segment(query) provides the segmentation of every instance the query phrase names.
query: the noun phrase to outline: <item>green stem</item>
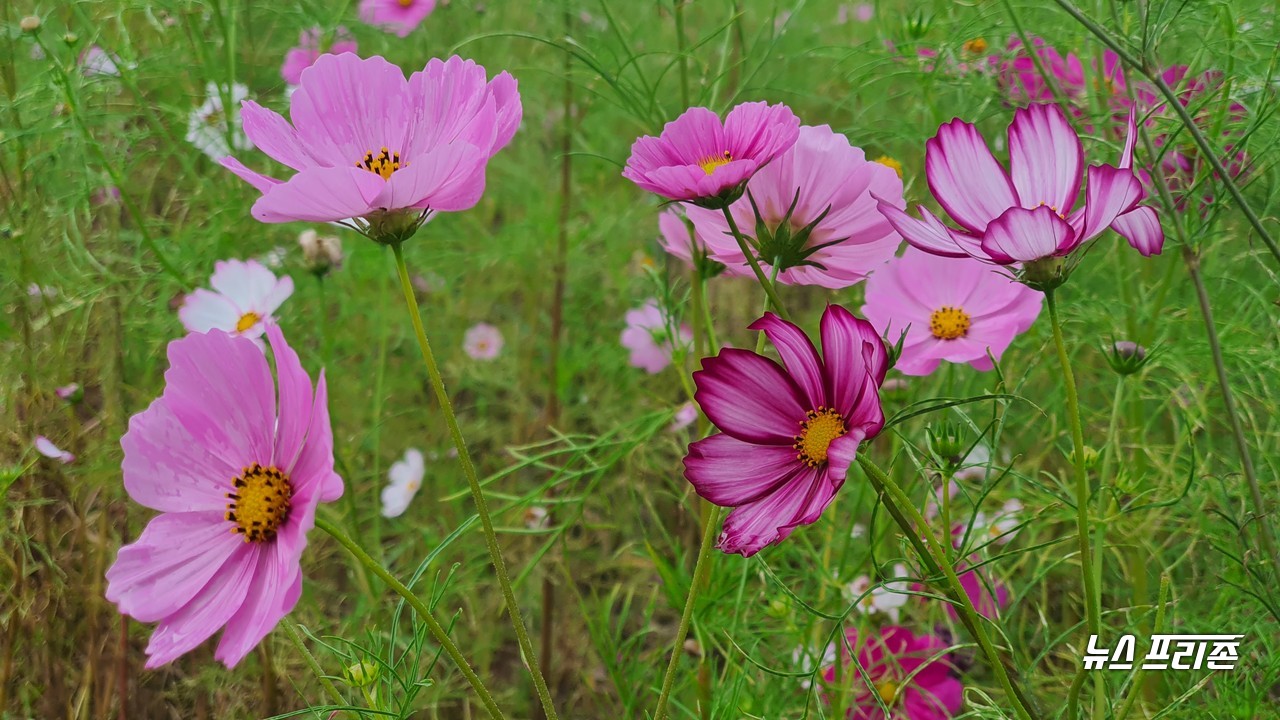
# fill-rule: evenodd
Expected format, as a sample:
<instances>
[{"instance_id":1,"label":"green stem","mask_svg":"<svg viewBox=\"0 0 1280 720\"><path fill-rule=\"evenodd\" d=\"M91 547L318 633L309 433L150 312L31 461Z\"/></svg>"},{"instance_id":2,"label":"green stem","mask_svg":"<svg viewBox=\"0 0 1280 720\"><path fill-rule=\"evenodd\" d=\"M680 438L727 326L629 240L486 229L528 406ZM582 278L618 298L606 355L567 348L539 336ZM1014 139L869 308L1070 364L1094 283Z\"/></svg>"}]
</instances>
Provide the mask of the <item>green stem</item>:
<instances>
[{"instance_id":1,"label":"green stem","mask_svg":"<svg viewBox=\"0 0 1280 720\"><path fill-rule=\"evenodd\" d=\"M789 320L789 316L778 298L774 286L765 275L755 255L737 225L728 207L723 207L722 211L732 234L751 268L755 276L765 293L770 305L777 314L785 320Z\"/></svg>"},{"instance_id":2,"label":"green stem","mask_svg":"<svg viewBox=\"0 0 1280 720\"><path fill-rule=\"evenodd\" d=\"M977 612L950 563L945 560L945 555L928 528L926 521L898 485L866 456L860 453L857 460L880 494L886 508L915 548L930 572L944 575L947 582L945 591L958 611L960 618L976 639L1019 718L1026 720L1033 718L1030 702L1013 683L983 625L984 620Z\"/></svg>"},{"instance_id":3,"label":"green stem","mask_svg":"<svg viewBox=\"0 0 1280 720\"><path fill-rule=\"evenodd\" d=\"M306 645L302 634L298 628L298 623L290 618L285 618L281 625L285 630L291 641L302 657L305 662L336 706L345 707L349 705L330 680Z\"/></svg>"},{"instance_id":4,"label":"green stem","mask_svg":"<svg viewBox=\"0 0 1280 720\"><path fill-rule=\"evenodd\" d=\"M395 242L392 247L396 266L418 344L420 348L434 392L458 453L458 457L475 503L491 561L496 573L507 610L525 661L528 666L539 699L548 720L557 720L555 709L516 599L475 467L465 442L442 376L425 332L401 244Z\"/></svg>"},{"instance_id":5,"label":"green stem","mask_svg":"<svg viewBox=\"0 0 1280 720\"><path fill-rule=\"evenodd\" d=\"M1135 673L1130 689L1130 693L1120 711L1116 716L1117 720L1126 720L1142 693L1145 676L1145 670L1140 666ZM1164 618L1170 583L1170 576L1166 573L1161 576L1155 620L1152 630L1152 635L1162 633L1164 629Z\"/></svg>"},{"instance_id":6,"label":"green stem","mask_svg":"<svg viewBox=\"0 0 1280 720\"><path fill-rule=\"evenodd\" d=\"M429 607L414 593L397 579L337 526L325 518L317 517L314 526L330 535L343 546L363 565L406 601L415 611L426 625L432 635L450 657L473 688L482 703L495 720L503 720L505 716L498 707L491 694L452 640L445 629L432 615Z\"/></svg>"},{"instance_id":7,"label":"green stem","mask_svg":"<svg viewBox=\"0 0 1280 720\"><path fill-rule=\"evenodd\" d=\"M1087 474L1083 433L1077 389L1061 326L1061 317L1053 290L1045 292L1055 345L1061 367L1066 395L1068 418L1072 435L1077 531L1083 585L1086 622L1090 634L1101 635L1101 597L1095 573L1091 544L1089 510L1090 489ZM1099 711L1103 698L1102 686L1103 676L1098 673L1095 682L1095 714Z\"/></svg>"},{"instance_id":8,"label":"green stem","mask_svg":"<svg viewBox=\"0 0 1280 720\"><path fill-rule=\"evenodd\" d=\"M672 647L668 666L665 673L659 697L653 716L655 720L665 720L668 716L667 708L674 683L675 677L683 652L683 645L688 633L699 590L703 584L703 576L709 572L711 552L721 512L719 507L712 506L711 511L705 519L700 547L694 569L693 576L686 602Z\"/></svg>"}]
</instances>

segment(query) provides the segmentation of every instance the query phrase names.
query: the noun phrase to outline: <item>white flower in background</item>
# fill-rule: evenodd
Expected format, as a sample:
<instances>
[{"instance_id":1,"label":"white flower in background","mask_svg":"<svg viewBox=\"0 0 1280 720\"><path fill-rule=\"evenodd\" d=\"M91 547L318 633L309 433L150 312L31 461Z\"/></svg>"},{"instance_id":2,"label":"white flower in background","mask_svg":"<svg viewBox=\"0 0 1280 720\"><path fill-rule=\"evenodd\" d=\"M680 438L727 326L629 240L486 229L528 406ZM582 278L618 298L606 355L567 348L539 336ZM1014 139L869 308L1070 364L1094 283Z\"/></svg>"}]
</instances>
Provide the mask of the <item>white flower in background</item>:
<instances>
[{"instance_id":1,"label":"white flower in background","mask_svg":"<svg viewBox=\"0 0 1280 720\"><path fill-rule=\"evenodd\" d=\"M989 446L980 442L967 454L961 463L961 467L953 476L956 480L967 481L982 480L986 478L990 471L991 453Z\"/></svg>"},{"instance_id":2,"label":"white flower in background","mask_svg":"<svg viewBox=\"0 0 1280 720\"><path fill-rule=\"evenodd\" d=\"M248 87L238 83L232 84L230 91L231 109L229 113L224 108L222 95L217 84L211 82L206 85L206 100L190 114L186 139L207 156L216 161L230 154L233 147L236 151L253 149L253 144L243 132L239 111L240 103L248 97ZM229 134L231 146L227 145Z\"/></svg>"},{"instance_id":3,"label":"white flower in background","mask_svg":"<svg viewBox=\"0 0 1280 720\"><path fill-rule=\"evenodd\" d=\"M282 246L276 246L263 255L259 260L264 266L273 269L278 269L282 267L287 256L287 250Z\"/></svg>"},{"instance_id":4,"label":"white flower in background","mask_svg":"<svg viewBox=\"0 0 1280 720\"><path fill-rule=\"evenodd\" d=\"M864 524L858 523L854 523L851 528L850 535L851 538L856 539L864 537L867 532L867 528Z\"/></svg>"},{"instance_id":5,"label":"white flower in background","mask_svg":"<svg viewBox=\"0 0 1280 720\"><path fill-rule=\"evenodd\" d=\"M804 645L798 646L793 650L791 656L793 664L801 672L809 673L818 668L824 668L835 663L835 644L828 644L819 658L815 650ZM812 684L810 679L804 678L800 683L803 688L808 689Z\"/></svg>"},{"instance_id":6,"label":"white flower in background","mask_svg":"<svg viewBox=\"0 0 1280 720\"><path fill-rule=\"evenodd\" d=\"M120 66L130 70L136 69L136 65L132 63L123 64L117 56L106 51L97 45L92 45L81 54L79 61L82 71L86 77L99 76L120 77Z\"/></svg>"},{"instance_id":7,"label":"white flower in background","mask_svg":"<svg viewBox=\"0 0 1280 720\"><path fill-rule=\"evenodd\" d=\"M527 529L534 530L541 530L549 527L550 521L549 511L545 507L539 506L532 506L525 510L523 517L524 523Z\"/></svg>"},{"instance_id":8,"label":"white flower in background","mask_svg":"<svg viewBox=\"0 0 1280 720\"><path fill-rule=\"evenodd\" d=\"M277 278L267 267L255 260L243 261L234 259L215 262L215 271L210 280L211 290L200 288L187 295L178 311L179 318L189 333L204 333L216 329L258 341L275 312L294 290L293 280L287 276Z\"/></svg>"},{"instance_id":9,"label":"white flower in background","mask_svg":"<svg viewBox=\"0 0 1280 720\"><path fill-rule=\"evenodd\" d=\"M1024 508L1021 502L1016 499L1010 499L1005 502L1000 510L990 515L980 511L975 514L973 521L971 534L979 545L994 541L1000 544L1006 544L1013 539L1021 522L1021 513Z\"/></svg>"},{"instance_id":10,"label":"white flower in background","mask_svg":"<svg viewBox=\"0 0 1280 720\"><path fill-rule=\"evenodd\" d=\"M869 576L864 575L857 578L845 587L845 597L850 602L857 601L855 606L858 611L868 615L885 614L892 623L898 623L900 608L906 604L911 596L907 594L910 587L910 580L900 580L890 581L872 589L873 582ZM892 573L894 578L903 578L907 576L907 567L903 564L895 564Z\"/></svg>"},{"instance_id":11,"label":"white flower in background","mask_svg":"<svg viewBox=\"0 0 1280 720\"><path fill-rule=\"evenodd\" d=\"M54 459L66 464L73 463L77 457L71 453L61 449L46 437L42 435L34 438L34 447L40 454L48 458Z\"/></svg>"},{"instance_id":12,"label":"white flower in background","mask_svg":"<svg viewBox=\"0 0 1280 720\"><path fill-rule=\"evenodd\" d=\"M698 408L691 402L686 402L677 409L672 423L669 427L669 431L676 432L687 427L697 419L698 415Z\"/></svg>"},{"instance_id":13,"label":"white flower in background","mask_svg":"<svg viewBox=\"0 0 1280 720\"><path fill-rule=\"evenodd\" d=\"M424 455L418 449L409 448L401 460L393 464L389 470L388 475L390 482L381 492L382 516L389 518L397 517L403 514L421 486L425 473Z\"/></svg>"},{"instance_id":14,"label":"white flower in background","mask_svg":"<svg viewBox=\"0 0 1280 720\"><path fill-rule=\"evenodd\" d=\"M36 283L31 283L27 289L28 296L38 299L51 299L57 297L59 293L56 287L48 286L43 286Z\"/></svg>"}]
</instances>

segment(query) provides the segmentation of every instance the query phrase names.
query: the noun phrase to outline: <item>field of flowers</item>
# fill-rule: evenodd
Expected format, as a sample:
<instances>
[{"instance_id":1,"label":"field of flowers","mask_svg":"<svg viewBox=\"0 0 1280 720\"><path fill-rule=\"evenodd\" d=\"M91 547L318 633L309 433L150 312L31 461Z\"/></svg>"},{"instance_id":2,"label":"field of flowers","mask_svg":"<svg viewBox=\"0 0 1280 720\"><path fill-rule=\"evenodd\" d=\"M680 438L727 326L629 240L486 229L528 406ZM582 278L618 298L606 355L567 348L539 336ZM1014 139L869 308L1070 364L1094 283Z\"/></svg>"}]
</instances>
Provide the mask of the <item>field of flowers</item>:
<instances>
[{"instance_id":1,"label":"field of flowers","mask_svg":"<svg viewBox=\"0 0 1280 720\"><path fill-rule=\"evenodd\" d=\"M5 0L0 18L0 349L0 719L409 718L796 720L1280 719L1280 492L1280 220L1280 33L1272 0L871 0L342 0Z\"/></svg>"}]
</instances>

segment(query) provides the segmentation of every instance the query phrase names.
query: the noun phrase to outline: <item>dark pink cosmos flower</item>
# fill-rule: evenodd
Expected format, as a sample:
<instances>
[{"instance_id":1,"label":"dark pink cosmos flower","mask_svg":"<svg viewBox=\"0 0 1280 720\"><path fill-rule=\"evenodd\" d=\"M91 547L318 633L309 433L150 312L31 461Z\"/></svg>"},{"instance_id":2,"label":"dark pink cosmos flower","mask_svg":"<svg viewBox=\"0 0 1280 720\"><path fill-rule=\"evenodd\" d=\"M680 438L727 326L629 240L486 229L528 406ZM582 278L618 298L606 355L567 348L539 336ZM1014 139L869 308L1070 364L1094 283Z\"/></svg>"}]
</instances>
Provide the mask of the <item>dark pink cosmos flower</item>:
<instances>
[{"instance_id":1,"label":"dark pink cosmos flower","mask_svg":"<svg viewBox=\"0 0 1280 720\"><path fill-rule=\"evenodd\" d=\"M659 137L643 136L634 142L623 176L645 189L670 200L683 201L719 208L740 196L742 188L755 172L794 145L799 133L799 120L786 105L769 105L763 101L740 104L729 112L723 123L713 111L700 107L691 108L674 121L667 123Z\"/></svg>"},{"instance_id":2,"label":"dark pink cosmos flower","mask_svg":"<svg viewBox=\"0 0 1280 720\"><path fill-rule=\"evenodd\" d=\"M952 257L972 257L995 264L1010 265L1065 256L1111 227L1144 255L1159 253L1164 237L1154 210L1137 205L1145 197L1141 184L1131 169L1136 131L1133 114L1119 166L1089 165L1083 206L1075 208L1082 184L1083 150L1078 136L1059 107L1041 104L1017 110L1008 131L1010 160L1008 172L993 156L981 134L972 124L956 119L942 125L926 146L926 175L931 192L960 230L946 226L933 213L920 206L922 219L916 219L883 199L877 207L910 244L928 253Z\"/></svg>"},{"instance_id":3,"label":"dark pink cosmos flower","mask_svg":"<svg viewBox=\"0 0 1280 720\"><path fill-rule=\"evenodd\" d=\"M281 74L284 80L291 85L296 85L300 82L302 72L315 63L326 50L323 49L324 33L319 27L313 27L300 33L298 45L287 52L281 70ZM352 53L357 52L357 44L345 27L337 27L332 43L326 51L333 54Z\"/></svg>"},{"instance_id":4,"label":"dark pink cosmos flower","mask_svg":"<svg viewBox=\"0 0 1280 720\"><path fill-rule=\"evenodd\" d=\"M250 170L234 157L224 157L220 162L263 193L251 212L260 222L333 222L362 217L366 224L356 223L358 230L384 224L413 226L428 212L464 210L473 206L484 192L486 162L512 138L522 116L516 81L504 72L487 82L485 68L456 56L445 61L434 59L407 80L400 69L379 56L366 59L348 53L322 56L301 74L300 88L290 97L291 122L249 100L242 104L244 131L265 154L297 172L285 182ZM373 227L373 235L385 234L380 227Z\"/></svg>"},{"instance_id":5,"label":"dark pink cosmos flower","mask_svg":"<svg viewBox=\"0 0 1280 720\"><path fill-rule=\"evenodd\" d=\"M877 390L888 368L885 346L872 326L838 305L829 305L821 320L822 357L801 329L768 312L750 328L764 331L781 356L782 364L747 350L727 349L703 361L703 368L694 374L697 404L721 432L692 444L684 461L685 475L700 496L717 505L734 508L725 521L718 547L725 552L748 556L789 536L796 527L815 522L842 485L861 442L877 435L885 423Z\"/></svg>"},{"instance_id":6,"label":"dark pink cosmos flower","mask_svg":"<svg viewBox=\"0 0 1280 720\"><path fill-rule=\"evenodd\" d=\"M917 635L905 627L890 625L859 642L857 630L846 629L846 644L841 644L845 659L842 680L852 692L852 705L846 713L846 720L947 720L961 711L963 704L963 684L952 674L953 666L947 656L948 643L936 635ZM835 682L835 665L824 670L823 677L829 685ZM866 674L856 670L849 652L850 647L859 648L857 664Z\"/></svg>"},{"instance_id":7,"label":"dark pink cosmos flower","mask_svg":"<svg viewBox=\"0 0 1280 720\"><path fill-rule=\"evenodd\" d=\"M1010 102L1017 104L1054 102L1056 98L1051 87L1037 69L1035 59L1026 52L1025 46L1019 38L1011 36L1003 56L992 56L989 61L994 68L998 84L1008 95ZM1064 56L1040 37L1032 37L1032 45L1041 65L1066 98L1074 98L1083 93L1085 87L1083 66L1078 57L1070 53Z\"/></svg>"},{"instance_id":8,"label":"dark pink cosmos flower","mask_svg":"<svg viewBox=\"0 0 1280 720\"><path fill-rule=\"evenodd\" d=\"M400 37L406 37L432 13L436 5L436 0L362 0L359 11L361 21L379 27Z\"/></svg>"}]
</instances>

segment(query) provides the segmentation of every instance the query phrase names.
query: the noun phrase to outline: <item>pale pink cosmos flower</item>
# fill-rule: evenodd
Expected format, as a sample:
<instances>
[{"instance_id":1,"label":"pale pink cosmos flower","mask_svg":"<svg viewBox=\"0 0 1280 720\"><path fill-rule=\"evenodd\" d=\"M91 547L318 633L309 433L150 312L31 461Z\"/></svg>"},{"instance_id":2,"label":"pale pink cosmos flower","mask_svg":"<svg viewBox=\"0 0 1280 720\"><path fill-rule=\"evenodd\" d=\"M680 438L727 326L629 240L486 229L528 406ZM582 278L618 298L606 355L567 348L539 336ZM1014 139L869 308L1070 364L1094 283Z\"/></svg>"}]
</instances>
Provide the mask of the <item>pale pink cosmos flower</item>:
<instances>
[{"instance_id":1,"label":"pale pink cosmos flower","mask_svg":"<svg viewBox=\"0 0 1280 720\"><path fill-rule=\"evenodd\" d=\"M57 460L65 464L69 464L77 460L75 455L58 447L48 438L42 435L34 437L33 445L38 452L45 457Z\"/></svg>"},{"instance_id":2,"label":"pale pink cosmos flower","mask_svg":"<svg viewBox=\"0 0 1280 720\"><path fill-rule=\"evenodd\" d=\"M392 464L388 472L389 484L381 491L382 517L393 518L403 514L422 485L425 474L425 464L422 452L414 448L409 448L402 459Z\"/></svg>"},{"instance_id":3,"label":"pale pink cosmos flower","mask_svg":"<svg viewBox=\"0 0 1280 720\"><path fill-rule=\"evenodd\" d=\"M691 402L686 402L679 407L675 413L673 421L668 429L672 432L677 432L691 425L698 418L698 411L696 405Z\"/></svg>"},{"instance_id":4,"label":"pale pink cosmos flower","mask_svg":"<svg viewBox=\"0 0 1280 720\"><path fill-rule=\"evenodd\" d=\"M902 333L906 333L895 369L907 375L921 376L931 374L942 361L967 364L984 372L993 368L991 355L998 361L1016 336L1026 331L1034 322L1043 305L1043 294L1015 281L986 263L974 259L938 257L908 246L903 254L874 272L866 283L866 303L861 310L878 332L895 342Z\"/></svg>"},{"instance_id":5,"label":"pale pink cosmos flower","mask_svg":"<svg viewBox=\"0 0 1280 720\"><path fill-rule=\"evenodd\" d=\"M844 720L947 720L960 713L963 705L963 685L954 675L954 668L947 653L948 645L942 638L932 635L917 635L905 627L890 625L859 638L857 629L847 628L845 642L840 644L844 659L842 676L850 706ZM836 674L834 665L824 670L823 677L829 685L835 682ZM857 671L848 649L858 647ZM883 707L889 707L887 715Z\"/></svg>"},{"instance_id":6,"label":"pale pink cosmos flower","mask_svg":"<svg viewBox=\"0 0 1280 720\"><path fill-rule=\"evenodd\" d=\"M921 219L913 218L888 199L879 203L880 210L909 243L926 252L949 257L972 257L1002 266L1063 257L1111 227L1144 256L1159 253L1164 236L1154 209L1138 204L1145 197L1141 184L1131 169L1136 132L1134 116L1130 114L1128 134L1119 165L1089 165L1084 205L1075 208L1081 189L1084 156L1079 138L1060 108L1053 105L1035 105L1017 110L1008 131L1010 164L1008 173L995 159L976 127L957 118L941 126L937 135L926 143L926 172L930 191L960 229L952 229L921 205Z\"/></svg>"},{"instance_id":7,"label":"pale pink cosmos flower","mask_svg":"<svg viewBox=\"0 0 1280 720\"><path fill-rule=\"evenodd\" d=\"M796 144L750 178L745 195L729 208L739 229L747 235L768 235L754 238L754 249L765 275L771 275L773 261L780 261L777 281L784 284L817 285L831 289L845 288L863 280L872 269L890 259L901 243L900 235L877 208L877 201L904 208L902 180L890 166L867 160L863 151L852 145L846 137L825 126L801 126ZM721 211L689 206L688 215L712 259L725 265L729 274L748 276L753 274ZM766 227L758 227L756 211Z\"/></svg>"},{"instance_id":8,"label":"pale pink cosmos flower","mask_svg":"<svg viewBox=\"0 0 1280 720\"><path fill-rule=\"evenodd\" d=\"M124 546L107 574L106 598L135 621L158 624L146 649L148 669L161 666L196 648L221 628L223 634L213 657L231 668L244 658L296 604L302 591L300 560L319 502L333 502L343 494L343 480L334 472L333 443L323 371L315 386L275 325L267 329L277 376L254 342L218 331L189 335L170 343L164 393L144 411L132 417L122 442L124 488L135 502L158 512L134 543Z\"/></svg>"},{"instance_id":9,"label":"pale pink cosmos flower","mask_svg":"<svg viewBox=\"0 0 1280 720\"><path fill-rule=\"evenodd\" d=\"M287 84L296 85L300 82L303 71L315 63L318 58L326 52L334 54L357 53L358 45L344 26L336 28L331 44L325 50L324 46L325 32L317 26L300 32L298 45L287 51L280 73Z\"/></svg>"},{"instance_id":10,"label":"pale pink cosmos flower","mask_svg":"<svg viewBox=\"0 0 1280 720\"><path fill-rule=\"evenodd\" d=\"M691 444L684 460L685 476L699 495L715 505L734 508L726 520L717 546L724 552L751 556L769 545L786 539L797 527L815 523L843 484L860 444L878 434L885 423L877 391L887 369L887 354L882 340L868 322L858 319L841 306L829 305L821 318L822 356L800 328L768 312L749 327L764 332L779 353L783 365L751 351L728 349L702 361L702 369L694 373L696 402L721 432Z\"/></svg>"},{"instance_id":11,"label":"pale pink cosmos flower","mask_svg":"<svg viewBox=\"0 0 1280 720\"><path fill-rule=\"evenodd\" d=\"M504 339L500 329L485 323L479 323L468 329L465 333L463 347L467 355L473 359L486 361L495 359L502 351L504 344Z\"/></svg>"},{"instance_id":12,"label":"pale pink cosmos flower","mask_svg":"<svg viewBox=\"0 0 1280 720\"><path fill-rule=\"evenodd\" d=\"M84 75L89 77L97 76L120 77L120 68L122 64L118 56L106 51L98 45L91 45L79 56L79 63ZM131 70L135 66L131 63L123 66Z\"/></svg>"},{"instance_id":13,"label":"pale pink cosmos flower","mask_svg":"<svg viewBox=\"0 0 1280 720\"><path fill-rule=\"evenodd\" d=\"M255 260L242 261L233 259L215 262L215 271L209 280L212 290L201 288L187 295L178 311L179 318L188 332L197 333L219 330L252 339L260 338L279 307L293 293L294 285L290 276L277 277L261 263Z\"/></svg>"},{"instance_id":14,"label":"pale pink cosmos flower","mask_svg":"<svg viewBox=\"0 0 1280 720\"><path fill-rule=\"evenodd\" d=\"M359 11L361 21L381 28L402 38L407 36L432 13L436 5L436 0L361 0Z\"/></svg>"},{"instance_id":15,"label":"pale pink cosmos flower","mask_svg":"<svg viewBox=\"0 0 1280 720\"><path fill-rule=\"evenodd\" d=\"M690 108L677 119L666 124L659 137L643 136L634 142L623 176L644 189L670 200L685 201L718 208L736 199L751 176L793 145L798 135L799 120L786 105L769 105L763 101L739 104L728 113L723 123L715 112L703 107Z\"/></svg>"},{"instance_id":16,"label":"pale pink cosmos flower","mask_svg":"<svg viewBox=\"0 0 1280 720\"><path fill-rule=\"evenodd\" d=\"M686 265L693 266L695 257L706 254L706 249L683 212L678 207L671 207L660 213L658 221L660 234L659 243L667 253L684 261Z\"/></svg>"},{"instance_id":17,"label":"pale pink cosmos flower","mask_svg":"<svg viewBox=\"0 0 1280 720\"><path fill-rule=\"evenodd\" d=\"M69 401L73 401L82 394L82 388L80 384L74 382L67 385L56 388L55 392L59 398Z\"/></svg>"},{"instance_id":18,"label":"pale pink cosmos flower","mask_svg":"<svg viewBox=\"0 0 1280 720\"><path fill-rule=\"evenodd\" d=\"M488 82L484 67L455 56L445 61L431 59L425 69L406 79L401 69L380 57L363 59L351 53L323 55L302 73L300 86L289 102L292 123L251 101L244 102L241 112L246 133L270 157L297 172L284 182L249 169L233 157L224 157L221 163L263 193L251 210L254 218L266 223L351 221L355 228L382 242L400 242L413 234L430 212L463 210L474 206L484 191L486 162L510 140L520 121L521 107L515 80L504 71Z\"/></svg>"},{"instance_id":19,"label":"pale pink cosmos flower","mask_svg":"<svg viewBox=\"0 0 1280 720\"><path fill-rule=\"evenodd\" d=\"M677 345L672 341L671 330L667 317L654 299L650 299L641 307L628 311L625 316L627 326L621 333L620 342L630 353L630 364L651 374L659 373L671 364ZM680 326L676 340L680 347L687 347L692 341L692 332L686 326Z\"/></svg>"}]
</instances>

